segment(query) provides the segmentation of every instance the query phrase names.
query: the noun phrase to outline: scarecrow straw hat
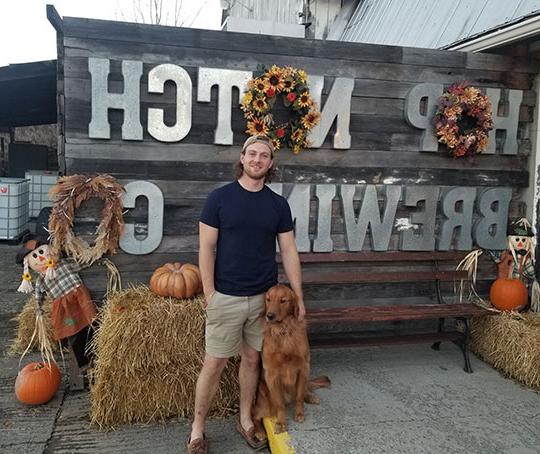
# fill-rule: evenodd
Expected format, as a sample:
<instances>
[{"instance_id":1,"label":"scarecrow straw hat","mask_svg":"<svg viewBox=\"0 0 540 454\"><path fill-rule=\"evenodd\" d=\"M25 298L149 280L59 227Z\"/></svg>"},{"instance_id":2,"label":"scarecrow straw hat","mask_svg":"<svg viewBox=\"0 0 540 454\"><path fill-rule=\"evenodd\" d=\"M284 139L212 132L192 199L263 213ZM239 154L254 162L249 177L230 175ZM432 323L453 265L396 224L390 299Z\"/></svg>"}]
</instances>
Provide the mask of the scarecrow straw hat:
<instances>
[{"instance_id":1,"label":"scarecrow straw hat","mask_svg":"<svg viewBox=\"0 0 540 454\"><path fill-rule=\"evenodd\" d=\"M162 421L171 417L189 417L193 414L195 386L204 358L205 345L204 338L205 322L201 296L188 299L163 298L153 294L147 287L141 286L110 294L100 314L100 325L92 341L96 356L95 365L91 373L91 422L103 428L110 428L123 423ZM232 361L224 371L214 404L210 415L222 417L235 413L238 405L238 361Z\"/></svg>"}]
</instances>

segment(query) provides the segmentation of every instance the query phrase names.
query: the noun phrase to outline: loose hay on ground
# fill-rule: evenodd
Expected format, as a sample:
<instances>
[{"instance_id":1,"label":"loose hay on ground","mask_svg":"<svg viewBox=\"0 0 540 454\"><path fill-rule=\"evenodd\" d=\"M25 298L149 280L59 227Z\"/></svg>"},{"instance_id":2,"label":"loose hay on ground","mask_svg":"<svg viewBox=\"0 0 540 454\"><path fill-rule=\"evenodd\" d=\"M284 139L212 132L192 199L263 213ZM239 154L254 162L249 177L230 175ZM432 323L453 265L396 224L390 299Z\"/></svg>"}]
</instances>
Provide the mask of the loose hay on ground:
<instances>
[{"instance_id":1,"label":"loose hay on ground","mask_svg":"<svg viewBox=\"0 0 540 454\"><path fill-rule=\"evenodd\" d=\"M20 313L15 319L18 325L15 339L11 343L8 352L9 356L14 356L22 354L28 346L32 337L35 328L36 318L36 304L35 297L32 295L27 301ZM51 309L52 301L49 297L45 297L43 308L44 312L44 323L47 329L47 334L51 345L56 352L58 348L58 344L53 338L51 322ZM39 351L37 337L33 341L29 351Z\"/></svg>"},{"instance_id":2,"label":"loose hay on ground","mask_svg":"<svg viewBox=\"0 0 540 454\"><path fill-rule=\"evenodd\" d=\"M154 294L146 287L136 287L112 294L99 313L100 325L91 343L96 355L95 363L92 373L91 400L91 421L103 428L110 428L123 423L162 421L171 417L191 417L193 412L195 386L204 358L204 311L201 305L202 297L186 299L163 298ZM238 361L233 361L225 369L211 414L218 417L227 416L237 411L238 401Z\"/></svg>"},{"instance_id":3,"label":"loose hay on ground","mask_svg":"<svg viewBox=\"0 0 540 454\"><path fill-rule=\"evenodd\" d=\"M516 314L502 312L501 314L478 317L473 319L471 334L471 350L505 374L540 392L540 315L532 313Z\"/></svg>"}]
</instances>

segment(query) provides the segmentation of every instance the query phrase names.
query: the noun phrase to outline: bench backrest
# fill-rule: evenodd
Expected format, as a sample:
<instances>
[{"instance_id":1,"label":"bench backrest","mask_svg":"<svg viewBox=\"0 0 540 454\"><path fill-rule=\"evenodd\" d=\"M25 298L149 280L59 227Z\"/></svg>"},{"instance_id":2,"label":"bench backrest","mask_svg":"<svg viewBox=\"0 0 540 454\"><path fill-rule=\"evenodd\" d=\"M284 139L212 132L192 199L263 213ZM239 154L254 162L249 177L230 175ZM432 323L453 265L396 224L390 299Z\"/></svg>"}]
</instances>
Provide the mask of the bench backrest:
<instances>
[{"instance_id":1,"label":"bench backrest","mask_svg":"<svg viewBox=\"0 0 540 454\"><path fill-rule=\"evenodd\" d=\"M343 252L321 253L303 253L299 255L302 265L303 283L309 284L361 283L374 282L415 282L438 281L455 281L467 278L466 271L456 271L456 266L466 253L459 252L434 251L426 252L412 252L391 251L387 252ZM279 281L286 281L286 276L282 273ZM282 259L278 257L278 263Z\"/></svg>"}]
</instances>

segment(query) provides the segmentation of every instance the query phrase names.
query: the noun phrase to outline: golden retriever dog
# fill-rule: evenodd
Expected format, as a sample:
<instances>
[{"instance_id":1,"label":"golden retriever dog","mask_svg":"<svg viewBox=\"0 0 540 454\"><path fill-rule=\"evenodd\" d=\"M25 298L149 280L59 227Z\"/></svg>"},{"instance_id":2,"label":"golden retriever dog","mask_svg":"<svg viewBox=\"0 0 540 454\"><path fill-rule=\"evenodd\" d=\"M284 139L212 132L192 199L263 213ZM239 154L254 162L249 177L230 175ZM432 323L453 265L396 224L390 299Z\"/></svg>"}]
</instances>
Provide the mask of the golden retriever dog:
<instances>
[{"instance_id":1,"label":"golden retriever dog","mask_svg":"<svg viewBox=\"0 0 540 454\"><path fill-rule=\"evenodd\" d=\"M304 422L304 402L318 404L320 399L310 391L317 388L329 387L331 381L325 376L309 381L310 365L310 353L305 320L299 321L295 314L297 298L293 291L284 285L279 284L266 291L264 318L264 336L262 354L262 369L255 403L253 409L253 419L258 437L265 437L262 425L262 417L276 417L276 433L287 431L286 416L286 401L290 400L294 401L294 420L300 422Z\"/></svg>"}]
</instances>

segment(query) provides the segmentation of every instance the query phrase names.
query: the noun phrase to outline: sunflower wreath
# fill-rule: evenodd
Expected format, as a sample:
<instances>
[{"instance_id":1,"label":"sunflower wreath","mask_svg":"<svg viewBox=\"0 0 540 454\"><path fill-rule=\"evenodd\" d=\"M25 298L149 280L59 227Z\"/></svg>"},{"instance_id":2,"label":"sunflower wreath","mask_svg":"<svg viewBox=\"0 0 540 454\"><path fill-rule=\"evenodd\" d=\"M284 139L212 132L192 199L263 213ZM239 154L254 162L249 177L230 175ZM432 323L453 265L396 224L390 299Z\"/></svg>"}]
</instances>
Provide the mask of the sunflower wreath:
<instances>
[{"instance_id":1,"label":"sunflower wreath","mask_svg":"<svg viewBox=\"0 0 540 454\"><path fill-rule=\"evenodd\" d=\"M492 107L488 97L477 88L470 86L467 82L455 83L439 98L434 119L438 140L447 146L451 156L456 157L473 156L486 150L488 145L488 133L493 129L492 112Z\"/></svg>"},{"instance_id":2,"label":"sunflower wreath","mask_svg":"<svg viewBox=\"0 0 540 454\"><path fill-rule=\"evenodd\" d=\"M50 244L53 256L59 259L63 250L80 264L84 266L90 265L107 253L115 253L118 247L118 242L124 226L122 196L124 189L111 175L100 175L93 177L82 175L73 175L60 178L56 185L50 189L49 195L54 202L49 220L48 229L51 237ZM75 236L72 229L76 209L85 201L95 197L100 199L105 203L101 213L101 221L96 231L97 238L94 246L90 246L84 239Z\"/></svg>"},{"instance_id":3,"label":"sunflower wreath","mask_svg":"<svg viewBox=\"0 0 540 454\"><path fill-rule=\"evenodd\" d=\"M250 136L257 135L265 135L271 139L276 150L280 149L283 144L288 144L294 154L298 154L302 149L310 145L307 139L307 132L320 122L320 113L316 108L308 89L306 71L290 67L279 67L275 65L267 71L264 66L260 68L259 75L249 80L241 105L241 108L247 121L247 132ZM289 121L283 124L275 125L274 118L271 112L280 93L282 96L284 105L290 109L294 115Z\"/></svg>"}]
</instances>

